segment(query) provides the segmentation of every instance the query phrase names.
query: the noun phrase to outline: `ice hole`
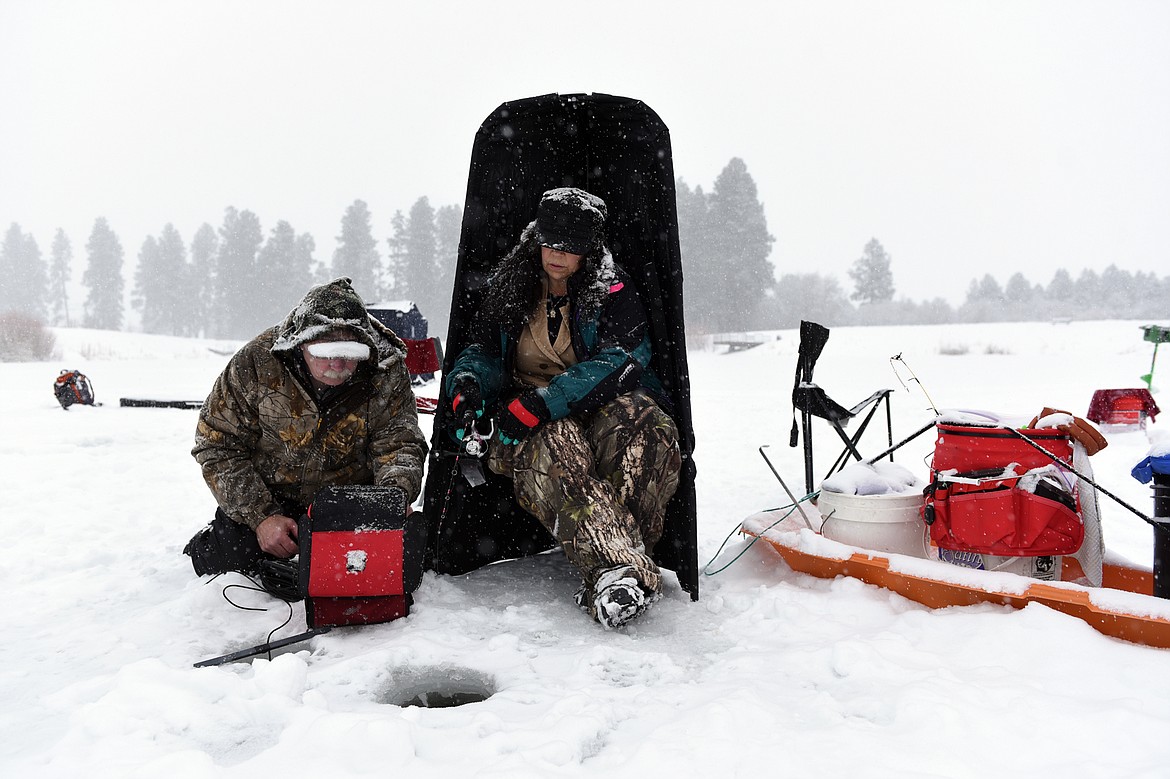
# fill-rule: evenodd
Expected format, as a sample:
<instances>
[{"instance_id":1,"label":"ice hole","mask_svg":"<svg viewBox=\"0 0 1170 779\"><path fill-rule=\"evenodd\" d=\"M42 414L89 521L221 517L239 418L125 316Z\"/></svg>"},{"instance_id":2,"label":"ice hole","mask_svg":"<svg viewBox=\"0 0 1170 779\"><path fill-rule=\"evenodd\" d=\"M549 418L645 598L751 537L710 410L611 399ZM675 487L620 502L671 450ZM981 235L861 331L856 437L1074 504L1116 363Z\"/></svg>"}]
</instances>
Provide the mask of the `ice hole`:
<instances>
[{"instance_id":1,"label":"ice hole","mask_svg":"<svg viewBox=\"0 0 1170 779\"><path fill-rule=\"evenodd\" d=\"M404 707L412 706L428 708L440 708L460 706L484 701L496 693L495 680L488 675L474 669L452 666L436 666L432 667L398 669L393 672L391 679L384 692L378 696L379 702Z\"/></svg>"}]
</instances>

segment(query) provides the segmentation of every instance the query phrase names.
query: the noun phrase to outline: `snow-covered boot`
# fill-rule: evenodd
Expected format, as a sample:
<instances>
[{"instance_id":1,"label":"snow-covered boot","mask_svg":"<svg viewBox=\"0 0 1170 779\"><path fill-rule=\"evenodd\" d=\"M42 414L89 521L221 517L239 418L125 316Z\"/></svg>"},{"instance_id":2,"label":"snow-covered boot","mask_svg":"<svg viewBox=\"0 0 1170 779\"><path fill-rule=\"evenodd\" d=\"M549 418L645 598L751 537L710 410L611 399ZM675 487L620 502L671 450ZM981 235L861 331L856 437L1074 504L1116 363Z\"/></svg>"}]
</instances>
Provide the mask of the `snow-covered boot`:
<instances>
[{"instance_id":1,"label":"snow-covered boot","mask_svg":"<svg viewBox=\"0 0 1170 779\"><path fill-rule=\"evenodd\" d=\"M594 611L596 619L605 629L613 629L623 626L640 615L654 602L660 597L660 593L647 593L639 583L634 570L631 566L621 566L603 572L598 578L595 587Z\"/></svg>"}]
</instances>

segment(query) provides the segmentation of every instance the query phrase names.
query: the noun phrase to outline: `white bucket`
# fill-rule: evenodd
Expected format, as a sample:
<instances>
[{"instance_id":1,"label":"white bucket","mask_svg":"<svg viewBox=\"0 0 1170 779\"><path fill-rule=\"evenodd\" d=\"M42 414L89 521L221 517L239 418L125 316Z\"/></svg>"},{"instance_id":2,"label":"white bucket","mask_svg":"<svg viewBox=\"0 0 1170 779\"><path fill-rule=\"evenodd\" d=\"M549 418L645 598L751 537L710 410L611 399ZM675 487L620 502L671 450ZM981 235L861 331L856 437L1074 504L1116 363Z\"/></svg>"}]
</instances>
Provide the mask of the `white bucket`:
<instances>
[{"instance_id":1,"label":"white bucket","mask_svg":"<svg viewBox=\"0 0 1170 779\"><path fill-rule=\"evenodd\" d=\"M895 553L922 558L928 557L929 544L926 539L927 530L920 516L925 497L920 493L902 493L871 495L856 495L822 491L816 504L824 520L821 529L822 535L835 541L875 551Z\"/></svg>"}]
</instances>

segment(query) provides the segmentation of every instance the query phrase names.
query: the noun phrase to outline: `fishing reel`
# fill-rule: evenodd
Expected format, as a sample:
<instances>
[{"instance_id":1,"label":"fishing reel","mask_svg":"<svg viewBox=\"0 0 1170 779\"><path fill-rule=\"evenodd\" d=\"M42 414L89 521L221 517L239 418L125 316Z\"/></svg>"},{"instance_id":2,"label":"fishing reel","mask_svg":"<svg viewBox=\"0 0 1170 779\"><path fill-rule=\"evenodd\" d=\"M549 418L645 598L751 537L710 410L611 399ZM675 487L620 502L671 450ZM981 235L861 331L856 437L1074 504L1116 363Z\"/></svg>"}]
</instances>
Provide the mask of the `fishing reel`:
<instances>
[{"instance_id":1,"label":"fishing reel","mask_svg":"<svg viewBox=\"0 0 1170 779\"><path fill-rule=\"evenodd\" d=\"M479 458L486 454L490 440L495 430L494 420L489 419L487 432L480 432L478 419L463 427L464 435L462 441L462 454L475 458Z\"/></svg>"},{"instance_id":2,"label":"fishing reel","mask_svg":"<svg viewBox=\"0 0 1170 779\"><path fill-rule=\"evenodd\" d=\"M481 462L488 450L491 438L495 431L495 423L490 419L485 419L473 411L464 416L461 427L457 428L455 436L458 440L458 448L455 453L452 479L460 473L470 486L477 487L487 482ZM485 421L487 425L486 431L480 427Z\"/></svg>"}]
</instances>

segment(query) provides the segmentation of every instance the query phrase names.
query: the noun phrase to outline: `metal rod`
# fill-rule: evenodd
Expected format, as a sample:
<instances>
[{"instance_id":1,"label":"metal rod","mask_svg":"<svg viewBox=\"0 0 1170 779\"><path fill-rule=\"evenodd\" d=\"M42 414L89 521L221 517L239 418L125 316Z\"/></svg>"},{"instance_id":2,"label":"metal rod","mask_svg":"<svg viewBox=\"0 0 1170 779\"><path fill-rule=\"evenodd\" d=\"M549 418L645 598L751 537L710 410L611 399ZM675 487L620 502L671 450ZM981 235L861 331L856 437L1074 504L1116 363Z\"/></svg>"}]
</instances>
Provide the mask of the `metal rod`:
<instances>
[{"instance_id":1,"label":"metal rod","mask_svg":"<svg viewBox=\"0 0 1170 779\"><path fill-rule=\"evenodd\" d=\"M798 510L807 527L811 530L817 531L809 520L808 516L805 511L802 501L797 499L788 487L770 460L764 452L767 445L759 446L759 452L791 501Z\"/></svg>"}]
</instances>

